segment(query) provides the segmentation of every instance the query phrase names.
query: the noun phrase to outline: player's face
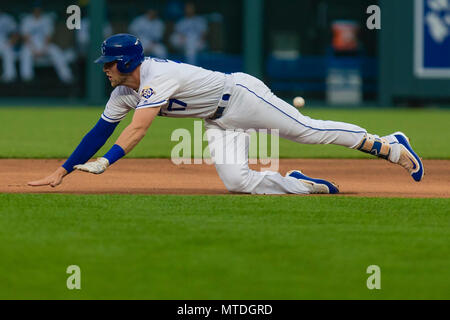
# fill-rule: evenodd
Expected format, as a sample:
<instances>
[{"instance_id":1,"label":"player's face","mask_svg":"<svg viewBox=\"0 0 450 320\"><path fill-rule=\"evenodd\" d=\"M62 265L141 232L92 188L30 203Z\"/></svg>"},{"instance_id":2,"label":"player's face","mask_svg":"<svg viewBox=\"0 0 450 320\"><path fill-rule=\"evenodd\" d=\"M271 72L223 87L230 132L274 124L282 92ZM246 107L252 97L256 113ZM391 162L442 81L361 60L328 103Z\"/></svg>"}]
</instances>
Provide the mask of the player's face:
<instances>
[{"instance_id":1,"label":"player's face","mask_svg":"<svg viewBox=\"0 0 450 320\"><path fill-rule=\"evenodd\" d=\"M108 78L110 82L112 87L115 87L124 83L126 79L126 76L119 72L117 68L117 63L118 62L114 61L113 62L105 63L103 66L103 70Z\"/></svg>"}]
</instances>

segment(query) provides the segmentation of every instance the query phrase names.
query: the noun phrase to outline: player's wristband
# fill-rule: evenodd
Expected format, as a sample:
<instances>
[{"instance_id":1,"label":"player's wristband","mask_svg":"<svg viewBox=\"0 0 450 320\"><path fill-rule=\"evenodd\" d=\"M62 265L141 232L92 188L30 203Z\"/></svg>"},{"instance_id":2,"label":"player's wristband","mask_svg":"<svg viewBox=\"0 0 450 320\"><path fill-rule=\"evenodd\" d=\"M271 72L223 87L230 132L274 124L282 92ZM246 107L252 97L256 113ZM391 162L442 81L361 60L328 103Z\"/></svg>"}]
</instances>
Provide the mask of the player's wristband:
<instances>
[{"instance_id":1,"label":"player's wristband","mask_svg":"<svg viewBox=\"0 0 450 320\"><path fill-rule=\"evenodd\" d=\"M73 167L78 164L83 164L89 160L105 143L112 134L119 123L120 122L112 123L108 122L100 118L96 125L88 132L66 162L61 166L69 173L73 171Z\"/></svg>"},{"instance_id":2,"label":"player's wristband","mask_svg":"<svg viewBox=\"0 0 450 320\"><path fill-rule=\"evenodd\" d=\"M110 165L112 164L121 158L125 155L125 152L122 147L116 144L114 144L112 148L104 155L104 158L108 159Z\"/></svg>"}]
</instances>

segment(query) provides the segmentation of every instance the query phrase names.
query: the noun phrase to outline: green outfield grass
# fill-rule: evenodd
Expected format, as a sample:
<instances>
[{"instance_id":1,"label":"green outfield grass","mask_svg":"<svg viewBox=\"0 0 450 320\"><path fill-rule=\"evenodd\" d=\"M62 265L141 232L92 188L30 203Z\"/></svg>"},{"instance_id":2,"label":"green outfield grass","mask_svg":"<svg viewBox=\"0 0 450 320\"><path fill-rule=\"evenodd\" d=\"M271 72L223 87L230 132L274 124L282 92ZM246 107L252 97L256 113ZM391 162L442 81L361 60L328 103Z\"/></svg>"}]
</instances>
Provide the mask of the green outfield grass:
<instances>
[{"instance_id":1,"label":"green outfield grass","mask_svg":"<svg viewBox=\"0 0 450 320\"><path fill-rule=\"evenodd\" d=\"M221 299L450 299L450 230L449 199L403 199L284 196L179 196L23 194L0 194L0 299ZM66 158L99 118L103 108L0 108L0 158ZM449 130L450 110L305 109L303 114L315 118L351 122L381 135L401 130L410 135L414 147L423 158L450 159ZM176 141L170 141L171 133L178 128L193 130L193 119L158 118L145 138L128 157L168 157ZM355 158L368 156L359 152L335 146L308 146L281 140L280 156L294 158ZM82 289L71 291L66 288L66 268L70 265L81 266ZM378 265L381 269L381 290L367 290L368 265ZM104 154L130 120L130 115L98 154Z\"/></svg>"},{"instance_id":2,"label":"green outfield grass","mask_svg":"<svg viewBox=\"0 0 450 320\"><path fill-rule=\"evenodd\" d=\"M336 197L262 196L184 196L92 195L86 196L64 195L25 195L1 194L0 199L0 299L22 298L63 299L299 299L450 299L450 267L450 224L448 199L379 199ZM81 269L81 291L66 289L66 267L77 264ZM378 265L381 269L381 290L369 290L366 286L368 265Z\"/></svg>"},{"instance_id":3,"label":"green outfield grass","mask_svg":"<svg viewBox=\"0 0 450 320\"><path fill-rule=\"evenodd\" d=\"M0 158L67 158L78 144L81 139L94 125L102 112L102 108L16 108L0 108L0 118L2 122L0 129ZM411 138L414 149L424 158L450 159L450 150L448 143L450 139L450 131L448 127L450 120L450 110L423 109L419 110L401 109L349 109L345 110L331 109L318 109L306 108L302 111L305 115L318 119L342 121L353 123L361 126L373 133L384 135L400 130L405 132ZM194 124L192 119L158 118L151 127L148 134L128 157L142 157L149 158L170 157L171 149L179 142L170 140L173 131L178 128L185 128L193 132ZM366 158L371 156L338 146L308 145L302 145L281 139L280 148L280 157L288 158ZM121 131L131 119L130 115L119 126L113 136L97 155L103 155L115 141ZM200 154L194 154L197 158Z\"/></svg>"}]
</instances>

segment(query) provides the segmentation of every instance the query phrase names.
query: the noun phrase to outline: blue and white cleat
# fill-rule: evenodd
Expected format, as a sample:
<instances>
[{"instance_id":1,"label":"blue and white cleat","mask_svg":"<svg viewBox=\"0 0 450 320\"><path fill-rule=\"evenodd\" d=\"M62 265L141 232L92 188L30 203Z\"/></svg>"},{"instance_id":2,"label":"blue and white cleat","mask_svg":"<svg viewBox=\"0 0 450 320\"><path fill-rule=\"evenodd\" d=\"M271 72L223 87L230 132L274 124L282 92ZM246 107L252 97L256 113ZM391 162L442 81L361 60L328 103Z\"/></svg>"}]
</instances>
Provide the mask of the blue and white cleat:
<instances>
[{"instance_id":1,"label":"blue and white cleat","mask_svg":"<svg viewBox=\"0 0 450 320\"><path fill-rule=\"evenodd\" d=\"M395 138L397 142L401 147L399 159L397 163L406 169L410 174L414 180L418 182L422 180L424 173L424 167L422 161L418 155L414 152L410 144L409 139L404 133L400 132L396 132L390 135L390 136Z\"/></svg>"},{"instance_id":2,"label":"blue and white cleat","mask_svg":"<svg viewBox=\"0 0 450 320\"><path fill-rule=\"evenodd\" d=\"M286 173L286 177L292 177L297 179L304 183L312 186L312 192L310 193L329 194L335 194L339 193L339 191L338 186L331 182L321 179L315 179L307 176L300 171L298 170L293 170Z\"/></svg>"}]
</instances>

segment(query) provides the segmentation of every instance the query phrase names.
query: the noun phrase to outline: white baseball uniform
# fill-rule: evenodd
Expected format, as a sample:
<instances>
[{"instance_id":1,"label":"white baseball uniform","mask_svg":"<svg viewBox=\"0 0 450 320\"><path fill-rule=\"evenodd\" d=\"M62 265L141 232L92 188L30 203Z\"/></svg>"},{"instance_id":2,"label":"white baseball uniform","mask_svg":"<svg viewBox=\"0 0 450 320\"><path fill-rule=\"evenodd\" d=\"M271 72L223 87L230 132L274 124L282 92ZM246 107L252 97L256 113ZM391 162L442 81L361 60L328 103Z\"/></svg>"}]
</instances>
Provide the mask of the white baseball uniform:
<instances>
[{"instance_id":1,"label":"white baseball uniform","mask_svg":"<svg viewBox=\"0 0 450 320\"><path fill-rule=\"evenodd\" d=\"M281 137L301 143L310 144L335 144L353 148L359 144L367 131L355 125L340 122L316 120L304 116L294 107L275 96L263 82L247 74L242 73L226 74L168 60L147 58L141 65L140 86L137 92L126 86L119 86L114 89L101 117L108 122L117 122L123 119L130 110L161 106L160 116L177 117L191 117L205 119L205 126L211 155L219 175L229 191L258 194L310 193L309 189L294 178L281 176L278 172L249 170L248 161L249 140L247 134L241 129L278 129ZM237 155L232 161L223 160L223 153ZM224 108L221 118L212 119L219 107Z\"/></svg>"},{"instance_id":2,"label":"white baseball uniform","mask_svg":"<svg viewBox=\"0 0 450 320\"><path fill-rule=\"evenodd\" d=\"M7 82L15 80L16 76L17 76L15 66L15 54L12 46L9 41L10 34L17 30L17 25L14 19L11 15L4 13L0 13L0 53L3 63L3 73L2 80Z\"/></svg>"},{"instance_id":3,"label":"white baseball uniform","mask_svg":"<svg viewBox=\"0 0 450 320\"><path fill-rule=\"evenodd\" d=\"M138 37L142 44L144 49L144 52L160 58L167 58L167 49L161 42L164 34L165 26L161 19L157 18L150 20L146 14L134 18L129 27L130 33Z\"/></svg>"},{"instance_id":4,"label":"white baseball uniform","mask_svg":"<svg viewBox=\"0 0 450 320\"><path fill-rule=\"evenodd\" d=\"M207 30L207 23L206 19L200 16L195 16L191 17L186 17L182 19L176 24L174 33L171 37L171 42L173 46L179 49L183 49L186 56L187 63L196 65L197 54L199 51L205 48L205 43L203 37Z\"/></svg>"},{"instance_id":5,"label":"white baseball uniform","mask_svg":"<svg viewBox=\"0 0 450 320\"><path fill-rule=\"evenodd\" d=\"M50 43L47 43L47 38L53 34L53 19L48 15L42 15L37 18L31 14L26 16L25 16L21 23L21 34L29 37L29 43L24 44L20 53L21 67L20 69L22 78L25 80L30 80L34 78L33 56L37 54L48 54L54 66L58 76L63 82L70 83L73 79L72 73L60 48L54 44Z\"/></svg>"}]
</instances>

